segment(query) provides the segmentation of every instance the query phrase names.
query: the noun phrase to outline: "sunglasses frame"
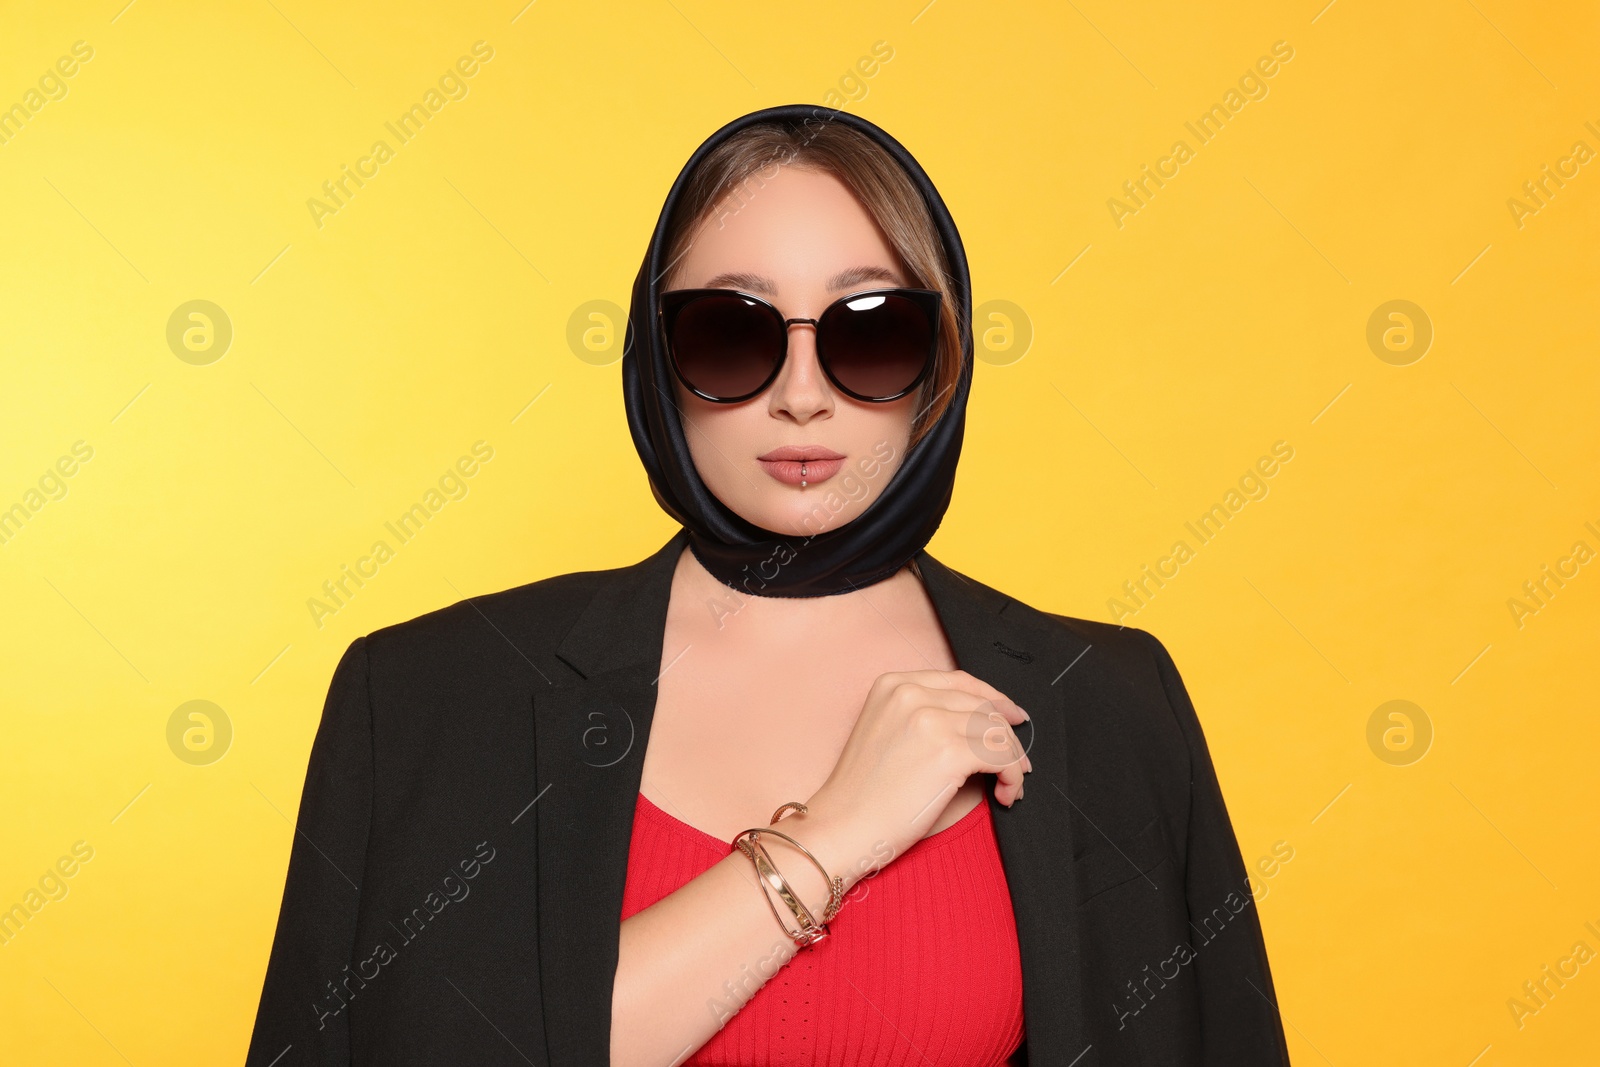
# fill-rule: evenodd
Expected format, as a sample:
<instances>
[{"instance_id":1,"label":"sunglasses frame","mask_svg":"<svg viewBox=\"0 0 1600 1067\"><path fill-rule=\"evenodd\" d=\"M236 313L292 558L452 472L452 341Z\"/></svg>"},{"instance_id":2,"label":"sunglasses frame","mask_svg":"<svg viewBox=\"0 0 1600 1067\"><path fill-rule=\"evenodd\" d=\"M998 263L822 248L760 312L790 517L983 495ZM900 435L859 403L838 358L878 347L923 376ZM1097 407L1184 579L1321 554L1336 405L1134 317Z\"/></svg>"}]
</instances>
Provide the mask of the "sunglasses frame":
<instances>
[{"instance_id":1,"label":"sunglasses frame","mask_svg":"<svg viewBox=\"0 0 1600 1067\"><path fill-rule=\"evenodd\" d=\"M936 364L939 344L942 297L937 291L916 288L882 287L849 293L830 303L817 318L785 318L776 306L762 297L736 289L720 288L678 289L660 293L658 321L674 374L695 396L714 403L742 403L758 396L770 387L781 372L789 354L789 327L797 323L809 324L818 330L816 344L818 362L831 384L852 399L870 403L885 403L900 399L914 391L930 374ZM868 397L854 392L839 381L830 367L819 322L838 306L861 298L876 295L891 295L909 298L924 310L929 319L931 338L927 355L917 377L903 390L889 397ZM671 337L677 317L686 306L702 297L736 295L765 309L782 327L785 340L784 348L770 373L756 389L732 399L708 395L689 382L679 366Z\"/></svg>"}]
</instances>

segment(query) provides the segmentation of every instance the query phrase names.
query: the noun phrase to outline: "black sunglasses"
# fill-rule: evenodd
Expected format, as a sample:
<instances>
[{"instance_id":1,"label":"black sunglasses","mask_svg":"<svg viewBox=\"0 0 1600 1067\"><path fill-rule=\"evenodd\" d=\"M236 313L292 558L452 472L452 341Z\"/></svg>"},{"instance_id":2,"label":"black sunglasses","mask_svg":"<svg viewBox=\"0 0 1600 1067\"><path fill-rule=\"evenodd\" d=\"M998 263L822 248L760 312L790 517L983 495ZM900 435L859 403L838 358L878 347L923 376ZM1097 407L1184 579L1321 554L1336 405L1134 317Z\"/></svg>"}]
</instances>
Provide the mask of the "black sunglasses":
<instances>
[{"instance_id":1,"label":"black sunglasses","mask_svg":"<svg viewBox=\"0 0 1600 1067\"><path fill-rule=\"evenodd\" d=\"M659 315L674 372L693 394L718 403L742 402L760 394L775 380L788 355L788 326L800 322L815 326L817 358L828 379L843 393L859 401L886 402L906 396L926 378L935 363L941 297L936 291L907 288L880 288L848 294L831 303L818 318L786 318L770 301L733 289L682 289L661 293Z\"/></svg>"}]
</instances>

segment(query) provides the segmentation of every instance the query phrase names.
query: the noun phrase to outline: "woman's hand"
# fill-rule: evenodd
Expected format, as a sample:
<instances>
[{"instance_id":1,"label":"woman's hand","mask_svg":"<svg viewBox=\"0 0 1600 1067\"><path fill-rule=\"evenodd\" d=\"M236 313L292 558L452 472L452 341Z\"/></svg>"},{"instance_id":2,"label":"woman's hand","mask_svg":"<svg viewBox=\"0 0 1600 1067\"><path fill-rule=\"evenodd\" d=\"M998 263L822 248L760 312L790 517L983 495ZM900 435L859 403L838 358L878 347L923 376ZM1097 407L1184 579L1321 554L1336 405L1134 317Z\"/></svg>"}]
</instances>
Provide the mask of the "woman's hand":
<instances>
[{"instance_id":1,"label":"woman's hand","mask_svg":"<svg viewBox=\"0 0 1600 1067\"><path fill-rule=\"evenodd\" d=\"M1022 792L1023 774L1032 767L1011 729L1027 714L991 686L965 672L928 670L884 674L876 679L831 774L807 802L808 811L783 817L778 826L810 850L829 875L843 878L847 892L861 878L885 866L927 834L970 774L984 771L998 775L997 798L1009 806ZM709 990L719 1005L732 974L741 985L765 982L770 964L784 965L797 950L773 925L773 908L788 914L756 881L748 859L737 849L701 875L622 923L613 995L612 1060L617 1063L654 1064L680 1061L684 1047L700 1048L727 1019L700 1011ZM798 899L817 917L832 900L828 879L782 838L765 834L760 840Z\"/></svg>"},{"instance_id":2,"label":"woman's hand","mask_svg":"<svg viewBox=\"0 0 1600 1067\"><path fill-rule=\"evenodd\" d=\"M968 777L979 772L997 774L996 799L1008 807L1022 794L1024 773L1033 769L1012 728L1030 716L996 688L964 671L923 670L885 673L876 679L833 771L807 803L808 814L786 818L781 825L807 846L828 852L848 885L887 864L925 836Z\"/></svg>"}]
</instances>

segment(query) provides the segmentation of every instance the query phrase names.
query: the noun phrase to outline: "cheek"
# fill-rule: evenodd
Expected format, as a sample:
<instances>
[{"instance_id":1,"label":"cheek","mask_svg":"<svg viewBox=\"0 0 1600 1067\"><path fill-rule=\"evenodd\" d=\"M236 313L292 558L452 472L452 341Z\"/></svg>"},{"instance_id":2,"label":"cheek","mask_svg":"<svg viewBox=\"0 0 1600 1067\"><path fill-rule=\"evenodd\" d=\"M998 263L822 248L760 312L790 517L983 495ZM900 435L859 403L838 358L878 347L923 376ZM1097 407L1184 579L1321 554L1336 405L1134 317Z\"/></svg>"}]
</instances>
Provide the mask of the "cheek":
<instances>
[{"instance_id":1,"label":"cheek","mask_svg":"<svg viewBox=\"0 0 1600 1067\"><path fill-rule=\"evenodd\" d=\"M836 412L836 416L850 420L849 432L838 437L841 449L849 452L854 459L835 487L852 505L852 514L878 495L888 483L901 464L909 441L912 422L919 408L914 398L882 405L852 403L849 409Z\"/></svg>"},{"instance_id":2,"label":"cheek","mask_svg":"<svg viewBox=\"0 0 1600 1067\"><path fill-rule=\"evenodd\" d=\"M920 409L921 401L915 395L886 405L873 405L875 409L865 421L868 428L867 437L862 443L861 454L879 457L890 456L889 465L896 468L907 447L915 415Z\"/></svg>"},{"instance_id":3,"label":"cheek","mask_svg":"<svg viewBox=\"0 0 1600 1067\"><path fill-rule=\"evenodd\" d=\"M747 411L752 405L716 405L679 388L679 408L685 437L697 470L708 485L728 475L739 458L749 452L749 443L752 439L751 423L757 420Z\"/></svg>"}]
</instances>

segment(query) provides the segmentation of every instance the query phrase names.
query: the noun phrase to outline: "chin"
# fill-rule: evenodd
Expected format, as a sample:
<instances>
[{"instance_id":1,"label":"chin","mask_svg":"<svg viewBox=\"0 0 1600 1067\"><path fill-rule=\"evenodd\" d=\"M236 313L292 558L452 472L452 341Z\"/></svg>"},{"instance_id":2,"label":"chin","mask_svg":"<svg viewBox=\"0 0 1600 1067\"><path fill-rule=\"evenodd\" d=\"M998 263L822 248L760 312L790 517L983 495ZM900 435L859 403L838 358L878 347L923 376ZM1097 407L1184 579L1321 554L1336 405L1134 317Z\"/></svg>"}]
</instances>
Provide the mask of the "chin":
<instances>
[{"instance_id":1,"label":"chin","mask_svg":"<svg viewBox=\"0 0 1600 1067\"><path fill-rule=\"evenodd\" d=\"M750 510L736 509L750 521L764 529L787 536L808 537L847 524L864 509L866 502L851 500L830 481L801 489L777 486L775 491L763 492Z\"/></svg>"}]
</instances>

